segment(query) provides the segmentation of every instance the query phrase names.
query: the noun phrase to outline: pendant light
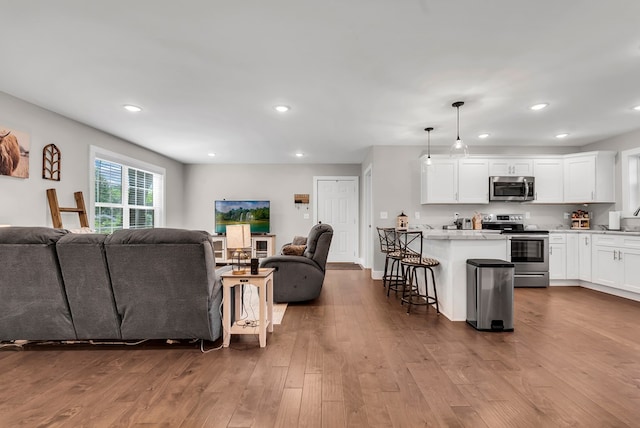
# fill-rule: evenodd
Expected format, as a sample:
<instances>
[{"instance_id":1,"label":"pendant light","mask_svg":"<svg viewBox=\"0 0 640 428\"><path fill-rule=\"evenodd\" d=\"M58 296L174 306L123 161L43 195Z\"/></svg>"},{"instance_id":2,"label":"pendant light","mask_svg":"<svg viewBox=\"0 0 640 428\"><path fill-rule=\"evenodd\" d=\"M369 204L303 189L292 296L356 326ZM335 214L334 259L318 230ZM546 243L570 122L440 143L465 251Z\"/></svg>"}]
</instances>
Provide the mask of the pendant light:
<instances>
[{"instance_id":1,"label":"pendant light","mask_svg":"<svg viewBox=\"0 0 640 428\"><path fill-rule=\"evenodd\" d=\"M434 128L432 127L428 127L424 129L426 130L428 134L428 154L426 162L426 165L431 165L432 163L432 161L430 155L430 132L434 130Z\"/></svg>"},{"instance_id":2,"label":"pendant light","mask_svg":"<svg viewBox=\"0 0 640 428\"><path fill-rule=\"evenodd\" d=\"M460 101L454 103L451 105L457 109L457 139L452 145L450 149L450 157L468 157L469 155L468 146L462 141L460 137L459 126L459 108L464 105L464 102Z\"/></svg>"}]
</instances>

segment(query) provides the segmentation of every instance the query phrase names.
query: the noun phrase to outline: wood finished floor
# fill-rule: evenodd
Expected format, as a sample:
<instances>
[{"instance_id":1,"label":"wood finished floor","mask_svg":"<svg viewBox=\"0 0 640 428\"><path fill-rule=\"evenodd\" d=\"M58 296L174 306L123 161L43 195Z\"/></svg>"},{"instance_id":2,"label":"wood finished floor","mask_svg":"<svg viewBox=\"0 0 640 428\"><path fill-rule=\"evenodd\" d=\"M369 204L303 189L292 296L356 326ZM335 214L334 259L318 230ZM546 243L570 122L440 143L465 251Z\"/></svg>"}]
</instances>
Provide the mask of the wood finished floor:
<instances>
[{"instance_id":1,"label":"wood finished floor","mask_svg":"<svg viewBox=\"0 0 640 428\"><path fill-rule=\"evenodd\" d=\"M407 314L394 297L387 299L379 281L369 280L369 271L328 271L321 298L310 304L289 305L283 320L262 350L253 336L233 337L231 348L204 354L192 345L127 347L100 346L34 347L20 351L0 349L0 427L28 426L109 427L115 426L206 427L424 427L639 427L640 419L640 304L580 288L516 289L515 333L480 333L463 323L453 323L432 311Z\"/></svg>"}]
</instances>

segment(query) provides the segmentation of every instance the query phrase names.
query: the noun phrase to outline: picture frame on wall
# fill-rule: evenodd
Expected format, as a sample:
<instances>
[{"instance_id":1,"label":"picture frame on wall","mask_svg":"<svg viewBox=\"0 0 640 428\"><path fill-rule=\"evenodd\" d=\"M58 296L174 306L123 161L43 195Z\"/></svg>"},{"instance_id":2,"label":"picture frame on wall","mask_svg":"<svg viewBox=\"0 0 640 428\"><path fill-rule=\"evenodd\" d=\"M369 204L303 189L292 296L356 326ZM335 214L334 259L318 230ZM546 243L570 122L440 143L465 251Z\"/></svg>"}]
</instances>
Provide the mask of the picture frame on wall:
<instances>
[{"instance_id":1,"label":"picture frame on wall","mask_svg":"<svg viewBox=\"0 0 640 428\"><path fill-rule=\"evenodd\" d=\"M11 176L25 179L29 177L29 162L30 140L29 135L21 131L10 129L0 125L0 175Z\"/></svg>"}]
</instances>

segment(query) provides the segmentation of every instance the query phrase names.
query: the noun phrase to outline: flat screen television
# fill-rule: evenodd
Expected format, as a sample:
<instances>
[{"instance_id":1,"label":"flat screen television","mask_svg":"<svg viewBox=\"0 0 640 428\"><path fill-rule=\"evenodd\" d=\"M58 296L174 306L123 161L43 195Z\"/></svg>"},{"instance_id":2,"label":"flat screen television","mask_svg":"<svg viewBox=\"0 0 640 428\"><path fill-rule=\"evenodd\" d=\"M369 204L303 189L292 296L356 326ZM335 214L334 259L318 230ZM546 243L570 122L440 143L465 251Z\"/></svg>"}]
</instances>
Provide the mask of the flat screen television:
<instances>
[{"instance_id":1,"label":"flat screen television","mask_svg":"<svg viewBox=\"0 0 640 428\"><path fill-rule=\"evenodd\" d=\"M260 200L216 200L214 205L215 223L215 233L220 234L226 234L226 225L249 223L252 234L265 234L270 232L270 201Z\"/></svg>"}]
</instances>

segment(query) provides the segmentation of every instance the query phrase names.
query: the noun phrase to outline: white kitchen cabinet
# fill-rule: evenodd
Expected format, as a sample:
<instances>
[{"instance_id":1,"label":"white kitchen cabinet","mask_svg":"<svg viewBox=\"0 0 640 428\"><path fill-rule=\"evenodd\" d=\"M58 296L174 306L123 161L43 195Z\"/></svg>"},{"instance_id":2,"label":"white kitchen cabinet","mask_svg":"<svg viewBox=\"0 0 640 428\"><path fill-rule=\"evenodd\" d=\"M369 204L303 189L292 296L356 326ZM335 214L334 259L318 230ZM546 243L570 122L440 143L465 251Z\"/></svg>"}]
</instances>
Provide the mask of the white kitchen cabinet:
<instances>
[{"instance_id":1,"label":"white kitchen cabinet","mask_svg":"<svg viewBox=\"0 0 640 428\"><path fill-rule=\"evenodd\" d=\"M564 201L567 203L575 203L604 202L615 203L614 186L614 174L615 152L605 151L598 152L590 152L578 154L565 155L564 164Z\"/></svg>"},{"instance_id":2,"label":"white kitchen cabinet","mask_svg":"<svg viewBox=\"0 0 640 428\"><path fill-rule=\"evenodd\" d=\"M640 238L621 235L593 235L592 252L592 282L623 290L636 293L640 293Z\"/></svg>"},{"instance_id":3,"label":"white kitchen cabinet","mask_svg":"<svg viewBox=\"0 0 640 428\"><path fill-rule=\"evenodd\" d=\"M421 204L452 204L457 203L458 197L458 160L454 159L437 159L432 157L432 165L426 165L427 156L421 157Z\"/></svg>"},{"instance_id":4,"label":"white kitchen cabinet","mask_svg":"<svg viewBox=\"0 0 640 428\"><path fill-rule=\"evenodd\" d=\"M591 238L591 234L587 233L581 233L577 234L578 238L578 250L577 248L579 263L579 272L578 279L583 281L592 282L592 275L591 271L592 267L592 257Z\"/></svg>"},{"instance_id":5,"label":"white kitchen cabinet","mask_svg":"<svg viewBox=\"0 0 640 428\"><path fill-rule=\"evenodd\" d=\"M485 204L489 202L489 188L488 159L483 159L468 158L459 160L458 169L458 203L470 203Z\"/></svg>"},{"instance_id":6,"label":"white kitchen cabinet","mask_svg":"<svg viewBox=\"0 0 640 428\"><path fill-rule=\"evenodd\" d=\"M489 176L533 176L533 161L527 158L505 158L503 159L498 158L489 160Z\"/></svg>"},{"instance_id":7,"label":"white kitchen cabinet","mask_svg":"<svg viewBox=\"0 0 640 428\"><path fill-rule=\"evenodd\" d=\"M566 279L578 279L580 271L579 256L579 235L575 233L566 233Z\"/></svg>"},{"instance_id":8,"label":"white kitchen cabinet","mask_svg":"<svg viewBox=\"0 0 640 428\"><path fill-rule=\"evenodd\" d=\"M554 158L534 159L533 164L533 175L535 178L535 198L534 203L564 203L564 198L563 177L564 159L559 156Z\"/></svg>"},{"instance_id":9,"label":"white kitchen cabinet","mask_svg":"<svg viewBox=\"0 0 640 428\"><path fill-rule=\"evenodd\" d=\"M567 279L567 257L566 234L560 233L550 233L549 238L549 279Z\"/></svg>"},{"instance_id":10,"label":"white kitchen cabinet","mask_svg":"<svg viewBox=\"0 0 640 428\"><path fill-rule=\"evenodd\" d=\"M427 165L425 155L421 159L421 204L446 204L469 203L479 204L488 203L489 186L488 181L488 161L484 159L466 158L467 159L432 158L432 165Z\"/></svg>"}]
</instances>

